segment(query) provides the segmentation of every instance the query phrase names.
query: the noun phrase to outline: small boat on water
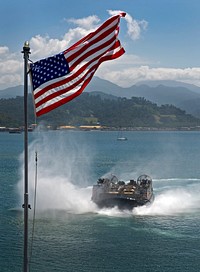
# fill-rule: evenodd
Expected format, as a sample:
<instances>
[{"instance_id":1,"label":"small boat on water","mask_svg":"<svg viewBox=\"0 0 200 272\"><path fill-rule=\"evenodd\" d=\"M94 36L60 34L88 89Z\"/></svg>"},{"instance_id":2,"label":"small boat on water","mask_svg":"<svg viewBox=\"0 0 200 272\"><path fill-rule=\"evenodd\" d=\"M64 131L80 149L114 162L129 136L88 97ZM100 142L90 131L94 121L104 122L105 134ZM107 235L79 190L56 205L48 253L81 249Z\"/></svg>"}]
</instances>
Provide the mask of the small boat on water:
<instances>
[{"instance_id":1,"label":"small boat on water","mask_svg":"<svg viewBox=\"0 0 200 272\"><path fill-rule=\"evenodd\" d=\"M128 140L127 137L126 138L123 134L123 132L121 129L118 133L117 140L120 141L124 141Z\"/></svg>"},{"instance_id":2,"label":"small boat on water","mask_svg":"<svg viewBox=\"0 0 200 272\"><path fill-rule=\"evenodd\" d=\"M118 137L117 140L120 141L126 141L127 139L127 137Z\"/></svg>"},{"instance_id":3,"label":"small boat on water","mask_svg":"<svg viewBox=\"0 0 200 272\"><path fill-rule=\"evenodd\" d=\"M23 131L19 128L9 128L9 133L12 134L19 134Z\"/></svg>"},{"instance_id":4,"label":"small boat on water","mask_svg":"<svg viewBox=\"0 0 200 272\"><path fill-rule=\"evenodd\" d=\"M111 177L107 177L98 179L97 184L93 185L92 196L92 201L97 204L100 208L107 207L113 207L117 206L120 209L132 209L139 206L147 205L153 202L154 198L152 180L150 176L144 174L138 177L137 181L131 180L127 182L123 181L119 181L117 177L113 175Z\"/></svg>"}]
</instances>

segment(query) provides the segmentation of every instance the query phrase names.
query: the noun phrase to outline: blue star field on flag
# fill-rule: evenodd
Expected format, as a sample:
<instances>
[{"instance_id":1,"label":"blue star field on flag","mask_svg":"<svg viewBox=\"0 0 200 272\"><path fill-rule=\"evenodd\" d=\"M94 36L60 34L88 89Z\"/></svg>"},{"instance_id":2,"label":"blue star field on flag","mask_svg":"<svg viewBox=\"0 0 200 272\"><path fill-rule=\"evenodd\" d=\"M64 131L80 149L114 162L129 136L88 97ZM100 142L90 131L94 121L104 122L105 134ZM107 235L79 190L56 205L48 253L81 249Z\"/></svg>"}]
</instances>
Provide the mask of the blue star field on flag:
<instances>
[{"instance_id":1,"label":"blue star field on flag","mask_svg":"<svg viewBox=\"0 0 200 272\"><path fill-rule=\"evenodd\" d=\"M38 61L33 64L31 64L32 73L32 77L33 89L37 88L44 83L57 78L61 77L69 73L69 67L63 53L58 54Z\"/></svg>"}]
</instances>

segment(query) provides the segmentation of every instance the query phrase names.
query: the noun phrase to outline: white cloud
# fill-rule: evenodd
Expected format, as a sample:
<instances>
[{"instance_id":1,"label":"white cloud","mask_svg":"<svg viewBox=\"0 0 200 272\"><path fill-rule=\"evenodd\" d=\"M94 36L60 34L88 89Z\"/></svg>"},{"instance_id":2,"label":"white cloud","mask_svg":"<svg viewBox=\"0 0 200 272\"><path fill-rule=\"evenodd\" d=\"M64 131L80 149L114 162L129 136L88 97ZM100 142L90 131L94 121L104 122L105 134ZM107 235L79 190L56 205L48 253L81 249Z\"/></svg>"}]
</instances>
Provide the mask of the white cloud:
<instances>
[{"instance_id":1,"label":"white cloud","mask_svg":"<svg viewBox=\"0 0 200 272\"><path fill-rule=\"evenodd\" d=\"M2 56L9 53L9 48L6 46L2 46L4 47L0 47L0 59L1 57Z\"/></svg>"},{"instance_id":2,"label":"white cloud","mask_svg":"<svg viewBox=\"0 0 200 272\"><path fill-rule=\"evenodd\" d=\"M64 50L68 45L68 44L67 40L63 39L59 40L60 39L53 39L48 36L43 37L39 35L36 36L31 38L30 42L31 52L31 58L34 62L35 61L39 59L44 58L51 55L56 54Z\"/></svg>"},{"instance_id":3,"label":"white cloud","mask_svg":"<svg viewBox=\"0 0 200 272\"><path fill-rule=\"evenodd\" d=\"M66 19L66 21L71 22L79 27L92 31L90 30L101 21L100 20L96 15L92 15L94 16L89 16L85 18L77 19L72 18L70 19Z\"/></svg>"},{"instance_id":4,"label":"white cloud","mask_svg":"<svg viewBox=\"0 0 200 272\"><path fill-rule=\"evenodd\" d=\"M148 25L147 21L143 20L142 21L138 21L134 19L128 14L127 14L125 18L125 19L127 22L128 34L131 38L131 39L135 40L140 38L141 34L141 31L146 29Z\"/></svg>"},{"instance_id":5,"label":"white cloud","mask_svg":"<svg viewBox=\"0 0 200 272\"><path fill-rule=\"evenodd\" d=\"M142 29L143 30L147 30L146 29L148 25L148 22L144 20L139 21L139 20L134 19L130 14L126 13L125 19L127 23L127 29L128 29L127 33L132 40L136 40L140 38ZM124 11L116 10L108 10L108 13L113 16L114 15L118 14Z\"/></svg>"},{"instance_id":6,"label":"white cloud","mask_svg":"<svg viewBox=\"0 0 200 272\"><path fill-rule=\"evenodd\" d=\"M13 74L4 74L1 76L0 77L0 90L6 89L6 88L14 86L21 85L23 84L22 77L20 74L21 73L13 73L15 74L11 73Z\"/></svg>"},{"instance_id":7,"label":"white cloud","mask_svg":"<svg viewBox=\"0 0 200 272\"><path fill-rule=\"evenodd\" d=\"M147 80L177 80L198 85L200 87L200 68L196 67L190 68L153 68L149 61L145 60L138 56L125 53L123 56L115 60L103 63L97 71L96 75L104 79L106 79L121 86L128 87L140 81ZM30 41L31 53L30 58L34 61L52 55L56 54L64 50L84 36L95 29L100 20L95 16L90 16L79 20L71 19L69 20L77 26L74 28L70 28L60 39L56 38L52 38L47 35L43 37L39 35L32 37ZM23 84L23 57L21 53L11 53L7 46L0 46L0 90L9 87ZM147 21L135 21L128 13L125 18L126 18L128 25L128 32L132 39L139 39L141 34L141 29L145 29L147 25ZM111 15L116 14L116 11L108 11ZM123 45L126 42L121 41Z\"/></svg>"},{"instance_id":8,"label":"white cloud","mask_svg":"<svg viewBox=\"0 0 200 272\"><path fill-rule=\"evenodd\" d=\"M21 54L19 53L12 53L10 52L8 47L7 46L4 46L0 47L0 89L4 89L5 88L22 84L22 76L21 76L23 72L23 59Z\"/></svg>"},{"instance_id":9,"label":"white cloud","mask_svg":"<svg viewBox=\"0 0 200 272\"><path fill-rule=\"evenodd\" d=\"M100 67L96 75L104 79L111 81L120 86L125 87L129 87L141 81L150 80L170 80L181 81L187 83L196 84L194 85L200 86L200 67L186 68L153 68L147 65L142 64L143 60L142 60L136 56L132 55L126 55L126 57L121 57L120 59L113 61L116 63L105 63L105 66Z\"/></svg>"},{"instance_id":10,"label":"white cloud","mask_svg":"<svg viewBox=\"0 0 200 272\"><path fill-rule=\"evenodd\" d=\"M39 59L44 58L48 56L56 54L63 51L64 50L85 36L90 32L96 29L98 27L97 23L101 20L96 16L95 15L93 16L89 16L85 18L79 19L74 19L74 18L66 20L67 21L72 23L78 26L74 28L70 28L67 33L65 33L63 37L60 38L62 39L53 39L51 38L47 35L44 37L37 35L31 38L30 42L32 54L31 55L32 59L35 61Z\"/></svg>"},{"instance_id":11,"label":"white cloud","mask_svg":"<svg viewBox=\"0 0 200 272\"><path fill-rule=\"evenodd\" d=\"M116 15L120 13L124 13L124 11L120 10L107 10L110 15L112 16ZM126 12L126 14L127 14L127 13Z\"/></svg>"},{"instance_id":12,"label":"white cloud","mask_svg":"<svg viewBox=\"0 0 200 272\"><path fill-rule=\"evenodd\" d=\"M99 21L98 16L89 16L89 17L77 20L73 19L69 20L74 23L78 27L69 29L67 33L63 34L65 35L59 39L57 38L52 38L47 35L45 36L37 35L31 38L29 42L30 43L31 53L30 58L32 61L36 61L39 59L56 54L64 50L77 41L88 34L89 32L95 30ZM9 87L23 84L23 57L20 52L16 53L11 53L7 46L0 46L0 90Z\"/></svg>"},{"instance_id":13,"label":"white cloud","mask_svg":"<svg viewBox=\"0 0 200 272\"><path fill-rule=\"evenodd\" d=\"M7 74L18 73L21 67L19 60L6 60L0 63L0 74L4 74L2 73Z\"/></svg>"}]
</instances>

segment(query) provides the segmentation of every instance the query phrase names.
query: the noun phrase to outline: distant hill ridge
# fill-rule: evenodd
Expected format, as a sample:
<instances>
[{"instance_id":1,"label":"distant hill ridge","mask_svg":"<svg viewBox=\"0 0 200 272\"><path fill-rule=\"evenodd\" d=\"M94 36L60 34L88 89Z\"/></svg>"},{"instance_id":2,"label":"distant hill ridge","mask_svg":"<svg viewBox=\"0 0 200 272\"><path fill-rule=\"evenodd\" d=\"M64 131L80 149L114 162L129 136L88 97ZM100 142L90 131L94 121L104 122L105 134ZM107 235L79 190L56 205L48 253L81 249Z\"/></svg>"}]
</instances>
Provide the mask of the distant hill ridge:
<instances>
[{"instance_id":1,"label":"distant hill ridge","mask_svg":"<svg viewBox=\"0 0 200 272\"><path fill-rule=\"evenodd\" d=\"M128 98L135 97L143 97L148 100L159 105L163 105L168 104L173 105L199 118L200 116L200 87L194 85L176 81L168 81L164 80L156 81L146 81L137 83L137 84L127 88L123 88L117 85L106 80L103 80L97 77L87 86L86 91L92 93L90 94L95 94L96 91L119 97L124 97Z\"/></svg>"},{"instance_id":2,"label":"distant hill ridge","mask_svg":"<svg viewBox=\"0 0 200 272\"><path fill-rule=\"evenodd\" d=\"M101 97L101 92L92 92L92 94L84 91L83 94L79 96L75 99L38 118L37 117L37 122L56 128L60 126L73 125L71 126L90 125L96 126L100 124L104 127L115 129L121 128L132 129L164 129L199 130L200 126L200 119L196 118L182 110L172 105L165 105L159 106L141 97L132 97L131 99L118 97L115 96L113 100L112 95L107 95L103 93L104 97ZM17 96L16 98L4 99L0 99L0 127L20 127L24 125L23 108L23 96ZM32 95L29 93L28 100L28 120L30 125L34 123L35 119L33 106Z\"/></svg>"},{"instance_id":3,"label":"distant hill ridge","mask_svg":"<svg viewBox=\"0 0 200 272\"><path fill-rule=\"evenodd\" d=\"M116 99L116 97L124 97L128 98L135 97L143 97L148 100L159 105L171 104L199 118L200 116L200 87L190 84L174 81L148 81L140 82L130 87L126 88L121 87L107 80L104 80L97 77L94 77L88 86L86 87L85 92L88 92L92 95L100 94L108 99ZM18 86L9 88L0 91L0 98L8 99L9 98L14 98L17 96L23 96L23 86Z\"/></svg>"}]
</instances>

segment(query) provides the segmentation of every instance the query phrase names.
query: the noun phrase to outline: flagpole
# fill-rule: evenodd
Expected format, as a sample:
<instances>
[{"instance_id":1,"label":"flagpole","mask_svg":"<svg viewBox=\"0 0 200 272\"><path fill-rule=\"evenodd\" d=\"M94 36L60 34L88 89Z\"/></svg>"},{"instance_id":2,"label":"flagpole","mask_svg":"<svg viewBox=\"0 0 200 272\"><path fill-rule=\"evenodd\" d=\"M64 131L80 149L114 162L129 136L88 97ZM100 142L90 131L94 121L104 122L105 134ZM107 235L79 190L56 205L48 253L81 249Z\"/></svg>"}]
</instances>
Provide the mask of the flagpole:
<instances>
[{"instance_id":1,"label":"flagpole","mask_svg":"<svg viewBox=\"0 0 200 272\"><path fill-rule=\"evenodd\" d=\"M30 51L29 43L27 40L24 44L24 45L22 53L24 54L24 202L23 206L24 210L24 264L23 268L24 266L23 272L28 272L28 211L29 207L28 200L28 117L27 119L28 108L27 104L28 98L28 63Z\"/></svg>"}]
</instances>

